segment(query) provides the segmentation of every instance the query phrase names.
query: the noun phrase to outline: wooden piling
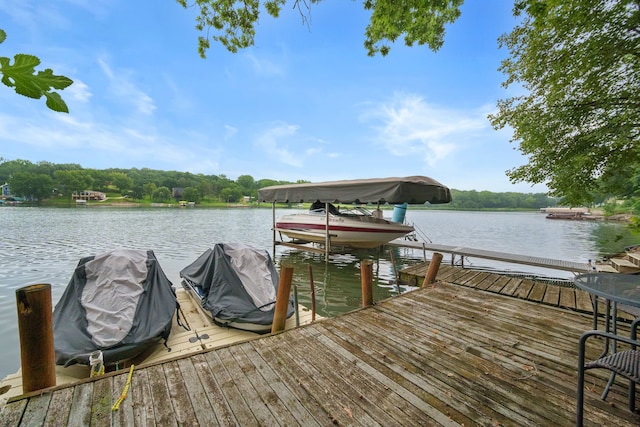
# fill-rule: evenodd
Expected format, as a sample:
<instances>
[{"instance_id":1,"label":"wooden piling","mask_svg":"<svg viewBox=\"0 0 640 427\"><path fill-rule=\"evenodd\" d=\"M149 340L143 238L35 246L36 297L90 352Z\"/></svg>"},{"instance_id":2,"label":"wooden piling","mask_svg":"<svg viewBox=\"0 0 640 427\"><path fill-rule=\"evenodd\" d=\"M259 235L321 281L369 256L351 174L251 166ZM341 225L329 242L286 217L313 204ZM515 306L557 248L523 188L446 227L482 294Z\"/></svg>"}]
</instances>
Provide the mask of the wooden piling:
<instances>
[{"instance_id":1,"label":"wooden piling","mask_svg":"<svg viewBox=\"0 0 640 427\"><path fill-rule=\"evenodd\" d=\"M373 262L370 260L362 260L361 263L361 275L362 297L362 306L365 307L373 305L373 290L372 280L373 274Z\"/></svg>"},{"instance_id":2,"label":"wooden piling","mask_svg":"<svg viewBox=\"0 0 640 427\"><path fill-rule=\"evenodd\" d=\"M313 322L315 321L316 313L315 289L315 288L313 276L313 269L311 264L309 264L308 267L309 277L310 283L310 287L311 309L311 321Z\"/></svg>"},{"instance_id":3,"label":"wooden piling","mask_svg":"<svg viewBox=\"0 0 640 427\"><path fill-rule=\"evenodd\" d=\"M25 393L51 387L56 385L55 366L55 355L53 338L51 284L35 284L16 290L16 297L21 360L23 393Z\"/></svg>"},{"instance_id":4,"label":"wooden piling","mask_svg":"<svg viewBox=\"0 0 640 427\"><path fill-rule=\"evenodd\" d=\"M283 266L281 269L277 294L276 299L276 304L271 332L278 332L284 330L286 321L289 303L292 279L293 275L293 267L289 266Z\"/></svg>"},{"instance_id":5,"label":"wooden piling","mask_svg":"<svg viewBox=\"0 0 640 427\"><path fill-rule=\"evenodd\" d=\"M443 257L442 253L434 252L427 271L425 278L421 287L425 287L435 282L435 279L441 263Z\"/></svg>"}]
</instances>

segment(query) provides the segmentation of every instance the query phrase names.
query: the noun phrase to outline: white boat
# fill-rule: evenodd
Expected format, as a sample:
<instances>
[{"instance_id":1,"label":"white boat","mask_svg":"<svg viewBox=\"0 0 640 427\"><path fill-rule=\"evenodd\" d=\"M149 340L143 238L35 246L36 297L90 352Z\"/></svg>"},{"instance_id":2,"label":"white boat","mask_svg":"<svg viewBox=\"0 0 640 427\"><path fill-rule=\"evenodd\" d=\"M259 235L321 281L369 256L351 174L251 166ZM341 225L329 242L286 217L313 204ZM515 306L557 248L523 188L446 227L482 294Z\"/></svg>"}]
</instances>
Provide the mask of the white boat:
<instances>
[{"instance_id":1,"label":"white boat","mask_svg":"<svg viewBox=\"0 0 640 427\"><path fill-rule=\"evenodd\" d=\"M329 203L328 228L330 244L335 246L343 245L355 248L374 248L382 245L394 239L402 237L414 231L413 226L387 220L376 215L367 209L360 207L339 210ZM305 213L285 215L276 222L275 229L289 238L301 241L325 244L327 235L327 218L325 206L320 207L312 205L312 209Z\"/></svg>"},{"instance_id":2,"label":"white boat","mask_svg":"<svg viewBox=\"0 0 640 427\"><path fill-rule=\"evenodd\" d=\"M274 211L274 245L276 232L298 241L320 243L324 244L327 254L331 246L348 246L358 248L372 248L380 246L392 240L407 235L415 230L412 226L404 224L404 215L391 221L384 219L379 208L380 204L438 204L451 202L451 194L448 188L435 180L421 175L402 178L381 178L270 186L258 190L259 202L272 202ZM301 203L308 202L313 203L311 210L304 213L285 215L276 222L275 217L275 203ZM361 207L347 210L338 210L332 203L360 205L373 204L378 206L373 213Z\"/></svg>"}]
</instances>

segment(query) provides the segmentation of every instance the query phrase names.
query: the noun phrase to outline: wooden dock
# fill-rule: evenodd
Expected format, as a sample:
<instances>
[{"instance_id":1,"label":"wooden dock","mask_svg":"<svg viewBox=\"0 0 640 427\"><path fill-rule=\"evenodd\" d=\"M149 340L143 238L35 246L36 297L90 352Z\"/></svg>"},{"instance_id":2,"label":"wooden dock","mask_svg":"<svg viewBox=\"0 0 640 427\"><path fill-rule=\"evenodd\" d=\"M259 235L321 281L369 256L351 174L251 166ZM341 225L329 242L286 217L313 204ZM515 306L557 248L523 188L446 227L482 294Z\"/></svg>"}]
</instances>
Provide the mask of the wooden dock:
<instances>
[{"instance_id":1,"label":"wooden dock","mask_svg":"<svg viewBox=\"0 0 640 427\"><path fill-rule=\"evenodd\" d=\"M591 314L491 292L481 289L488 282L495 284L506 279L464 272L470 276L454 278L465 286L438 281L434 286L410 292L338 317L324 320L289 331L136 368L127 398L116 412L110 409L126 385L126 370L10 400L0 416L0 426L70 425L95 426L196 425L235 425L250 426L303 425L398 426L402 425L485 426L569 426L575 423L578 339L583 332L591 328ZM596 369L587 374L585 425L638 426L640 418L626 410L626 381L617 380L606 402L598 398L609 375ZM590 359L600 353L602 342L592 341L587 349ZM442 281L447 272L443 269L437 277Z\"/></svg>"},{"instance_id":2,"label":"wooden dock","mask_svg":"<svg viewBox=\"0 0 640 427\"><path fill-rule=\"evenodd\" d=\"M385 244L389 246L404 247L432 252L442 252L451 254L452 264L459 255L463 266L464 261L464 257L478 258L517 264L526 265L578 273L585 273L591 271L590 266L586 263L562 260L501 252L460 246L437 244L422 242L417 242L401 239L396 239Z\"/></svg>"},{"instance_id":3,"label":"wooden dock","mask_svg":"<svg viewBox=\"0 0 640 427\"><path fill-rule=\"evenodd\" d=\"M174 316L171 333L166 343L159 342L134 360L128 361L119 367L126 369L131 363L138 364L155 364L167 360L196 353L202 350L215 348L251 339L256 337L255 333L236 329L220 327L214 324L211 318L207 316L200 306L191 299L183 288L178 288L175 294L180 307L181 322ZM87 378L90 374L89 367L85 365L73 365L66 368L62 366L56 366L56 384L60 386L77 382L81 379ZM23 393L22 384L22 373L19 369L18 372L9 375L0 381L0 387L3 391L0 395L0 399L10 399ZM298 312L298 319L300 324L310 323L312 315L310 310L300 306ZM292 316L286 321L285 328L290 329L296 327L296 316ZM181 324L186 324L190 330L185 329Z\"/></svg>"}]
</instances>

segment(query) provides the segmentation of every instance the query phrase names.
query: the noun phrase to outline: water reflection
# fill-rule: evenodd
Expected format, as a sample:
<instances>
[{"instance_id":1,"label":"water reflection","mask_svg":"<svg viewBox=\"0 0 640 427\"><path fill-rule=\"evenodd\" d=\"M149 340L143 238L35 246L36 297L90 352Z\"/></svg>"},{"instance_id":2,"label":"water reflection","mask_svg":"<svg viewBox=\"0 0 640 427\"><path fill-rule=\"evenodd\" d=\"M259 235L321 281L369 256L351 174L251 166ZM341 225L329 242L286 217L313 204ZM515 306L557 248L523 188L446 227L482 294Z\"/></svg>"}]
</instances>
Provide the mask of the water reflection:
<instances>
[{"instance_id":1,"label":"water reflection","mask_svg":"<svg viewBox=\"0 0 640 427\"><path fill-rule=\"evenodd\" d=\"M311 278L308 268L311 268L315 290L317 311L319 315L330 317L357 308L361 305L361 261L367 259L373 260L373 293L374 301L379 301L413 288L407 285L397 285L396 276L388 251L360 250L343 254L332 254L328 263L324 261L324 255L308 252L286 249L279 254L278 261L280 265L290 265L294 267L294 283L298 288L299 302L310 308L311 302L310 294ZM405 259L405 263L396 263L396 268L401 269L408 265L409 261ZM393 248L392 251L398 252L399 248ZM394 260L400 259L396 254Z\"/></svg>"}]
</instances>

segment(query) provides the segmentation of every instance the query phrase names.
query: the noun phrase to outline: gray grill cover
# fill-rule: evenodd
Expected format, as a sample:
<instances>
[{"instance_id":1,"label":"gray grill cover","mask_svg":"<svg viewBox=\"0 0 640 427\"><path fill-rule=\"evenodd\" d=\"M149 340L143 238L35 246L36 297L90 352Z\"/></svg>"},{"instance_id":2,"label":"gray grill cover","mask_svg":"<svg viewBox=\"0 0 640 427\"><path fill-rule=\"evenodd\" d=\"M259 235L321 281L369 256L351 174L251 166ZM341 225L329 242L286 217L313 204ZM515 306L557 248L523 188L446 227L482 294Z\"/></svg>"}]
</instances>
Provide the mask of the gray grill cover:
<instances>
[{"instance_id":1,"label":"gray grill cover","mask_svg":"<svg viewBox=\"0 0 640 427\"><path fill-rule=\"evenodd\" d=\"M268 252L239 243L227 244L220 243L207 250L195 261L180 272L180 276L191 284L201 288L203 308L211 312L213 317L224 324L228 322L249 323L269 326L273 321L279 278L277 271ZM294 304L291 298L287 314L287 318L294 314Z\"/></svg>"},{"instance_id":2,"label":"gray grill cover","mask_svg":"<svg viewBox=\"0 0 640 427\"><path fill-rule=\"evenodd\" d=\"M102 350L105 365L109 365L134 357L163 338L168 338L177 304L174 289L158 263L153 251L117 249L99 255L87 257L80 260L68 285L54 310L53 317L54 341L57 364L67 366L77 363L88 364L89 354L96 350Z\"/></svg>"}]
</instances>

